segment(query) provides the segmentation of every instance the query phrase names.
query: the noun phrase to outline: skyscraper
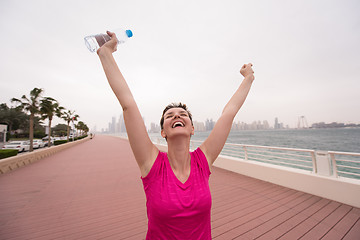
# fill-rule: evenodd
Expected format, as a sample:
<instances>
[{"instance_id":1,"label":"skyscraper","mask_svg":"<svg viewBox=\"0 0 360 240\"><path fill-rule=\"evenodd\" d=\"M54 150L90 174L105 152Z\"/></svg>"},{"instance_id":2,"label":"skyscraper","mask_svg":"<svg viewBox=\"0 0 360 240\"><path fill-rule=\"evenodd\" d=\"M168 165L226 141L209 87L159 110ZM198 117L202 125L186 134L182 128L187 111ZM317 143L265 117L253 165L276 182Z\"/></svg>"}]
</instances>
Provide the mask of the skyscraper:
<instances>
[{"instance_id":1,"label":"skyscraper","mask_svg":"<svg viewBox=\"0 0 360 240\"><path fill-rule=\"evenodd\" d=\"M275 119L274 129L279 129L280 127L277 116Z\"/></svg>"}]
</instances>

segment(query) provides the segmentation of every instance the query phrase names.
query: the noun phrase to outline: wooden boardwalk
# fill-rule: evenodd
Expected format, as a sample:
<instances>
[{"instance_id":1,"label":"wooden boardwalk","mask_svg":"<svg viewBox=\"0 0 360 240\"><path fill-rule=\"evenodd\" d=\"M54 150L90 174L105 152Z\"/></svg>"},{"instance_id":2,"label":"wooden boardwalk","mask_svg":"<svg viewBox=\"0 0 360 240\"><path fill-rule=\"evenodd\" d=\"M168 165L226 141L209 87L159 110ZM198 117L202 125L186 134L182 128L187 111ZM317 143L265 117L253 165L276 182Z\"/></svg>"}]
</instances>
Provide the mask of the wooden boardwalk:
<instances>
[{"instance_id":1,"label":"wooden boardwalk","mask_svg":"<svg viewBox=\"0 0 360 240\"><path fill-rule=\"evenodd\" d=\"M0 176L0 240L31 239L42 240L61 239L144 239L147 229L145 198L139 172L127 140L106 136L96 136L94 139L68 149L28 166ZM343 204L265 182L217 168L213 168L210 183L213 201L212 214L212 239L355 239L360 239L360 209Z\"/></svg>"}]
</instances>

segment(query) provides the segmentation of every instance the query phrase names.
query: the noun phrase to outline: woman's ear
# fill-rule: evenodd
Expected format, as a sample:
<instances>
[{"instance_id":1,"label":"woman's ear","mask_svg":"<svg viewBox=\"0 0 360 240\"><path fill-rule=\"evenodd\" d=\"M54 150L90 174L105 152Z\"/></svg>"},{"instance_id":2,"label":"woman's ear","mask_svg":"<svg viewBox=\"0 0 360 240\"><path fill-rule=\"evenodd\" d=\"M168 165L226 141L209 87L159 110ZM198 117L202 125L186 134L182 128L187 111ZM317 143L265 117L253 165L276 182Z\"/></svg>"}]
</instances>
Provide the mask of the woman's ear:
<instances>
[{"instance_id":1,"label":"woman's ear","mask_svg":"<svg viewBox=\"0 0 360 240\"><path fill-rule=\"evenodd\" d=\"M166 135L163 129L161 131L161 136L164 138L166 138Z\"/></svg>"}]
</instances>

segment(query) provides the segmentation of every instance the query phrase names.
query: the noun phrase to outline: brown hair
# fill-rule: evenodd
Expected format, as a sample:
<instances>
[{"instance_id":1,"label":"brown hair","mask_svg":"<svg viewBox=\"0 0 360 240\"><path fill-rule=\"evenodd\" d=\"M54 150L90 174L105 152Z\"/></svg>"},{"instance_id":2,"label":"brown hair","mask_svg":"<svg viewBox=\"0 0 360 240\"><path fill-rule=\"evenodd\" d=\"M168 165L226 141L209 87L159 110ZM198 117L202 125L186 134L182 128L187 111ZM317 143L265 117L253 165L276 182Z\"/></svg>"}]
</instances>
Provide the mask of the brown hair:
<instances>
[{"instance_id":1,"label":"brown hair","mask_svg":"<svg viewBox=\"0 0 360 240\"><path fill-rule=\"evenodd\" d=\"M179 103L172 103L166 106L164 110L163 111L162 116L160 122L161 130L163 129L164 117L165 114L169 109L174 108L183 108L188 114L191 121L191 123L193 126L192 115L188 109L186 105L187 104L182 104L181 102Z\"/></svg>"}]
</instances>

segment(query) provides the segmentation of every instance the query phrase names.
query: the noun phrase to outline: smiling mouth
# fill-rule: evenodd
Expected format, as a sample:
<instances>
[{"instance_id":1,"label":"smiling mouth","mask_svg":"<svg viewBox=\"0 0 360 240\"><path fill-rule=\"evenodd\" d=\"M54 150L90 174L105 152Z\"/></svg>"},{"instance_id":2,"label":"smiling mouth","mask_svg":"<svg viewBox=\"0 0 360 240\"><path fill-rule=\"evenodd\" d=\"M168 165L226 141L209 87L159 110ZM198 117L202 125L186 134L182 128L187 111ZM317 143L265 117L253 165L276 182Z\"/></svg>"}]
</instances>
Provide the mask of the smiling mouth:
<instances>
[{"instance_id":1,"label":"smiling mouth","mask_svg":"<svg viewBox=\"0 0 360 240\"><path fill-rule=\"evenodd\" d=\"M181 122L175 122L172 127L173 128L180 127L184 127L184 124Z\"/></svg>"}]
</instances>

